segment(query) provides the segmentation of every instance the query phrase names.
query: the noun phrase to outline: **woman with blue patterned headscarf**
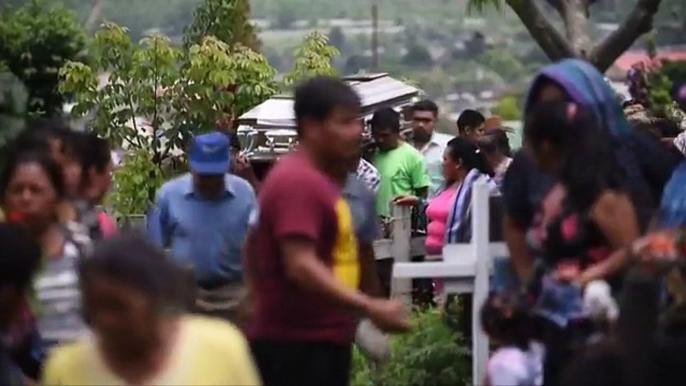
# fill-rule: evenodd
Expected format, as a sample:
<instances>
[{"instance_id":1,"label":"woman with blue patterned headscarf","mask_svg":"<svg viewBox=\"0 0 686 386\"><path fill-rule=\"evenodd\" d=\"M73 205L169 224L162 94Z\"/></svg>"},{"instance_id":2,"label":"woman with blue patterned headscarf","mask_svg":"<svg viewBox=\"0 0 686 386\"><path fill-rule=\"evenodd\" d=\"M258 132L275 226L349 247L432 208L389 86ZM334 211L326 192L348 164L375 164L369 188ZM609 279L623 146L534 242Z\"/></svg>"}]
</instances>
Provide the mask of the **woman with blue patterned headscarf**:
<instances>
[{"instance_id":1,"label":"woman with blue patterned headscarf","mask_svg":"<svg viewBox=\"0 0 686 386\"><path fill-rule=\"evenodd\" d=\"M530 112L533 106L542 101L563 100L574 102L591 111L600 126L609 133L616 156L626 175L628 189L634 201L642 230L646 228L656 208L663 189L678 161L655 139L646 134L632 129L614 92L601 73L588 63L575 59L568 59L546 67L535 78L530 89L525 106L525 116ZM534 261L526 250L525 232L532 224L535 211L544 196L556 182L554 178L537 170L524 152L519 152L515 157L504 179L502 191L506 216L505 233L512 259L518 274L522 279L530 276Z\"/></svg>"},{"instance_id":2,"label":"woman with blue patterned headscarf","mask_svg":"<svg viewBox=\"0 0 686 386\"><path fill-rule=\"evenodd\" d=\"M656 208L656 204L673 166L670 155L662 148L659 142L632 129L626 118L614 91L597 70L586 62L570 59L544 68L533 81L525 106L527 121L533 111L543 103L558 102L567 102L588 113L590 125L598 128L597 140L606 141L610 145L608 157L618 164L616 180L624 182L616 186L628 193L641 225L645 229ZM506 214L505 235L512 261L520 277L526 281L532 279L534 260L525 233L534 226L536 213L540 213L541 204L558 182L554 176L538 171L527 154L521 152L515 156L503 183L503 197ZM552 310L553 316L561 316L565 321L582 311L578 307L551 309L549 304L566 305L580 304L581 288L553 285L537 290L540 300L548 300L540 305L542 310ZM561 327L550 329L547 340L549 348L554 348L549 353L545 371L548 378L545 384L555 384L556 378L568 355L567 347L572 330ZM577 292L571 296L557 289L573 289ZM554 130L559 122L551 121L549 130ZM600 167L604 166L601 157L596 157ZM537 283L544 285L548 281L544 280ZM581 129L579 135L585 135Z\"/></svg>"}]
</instances>

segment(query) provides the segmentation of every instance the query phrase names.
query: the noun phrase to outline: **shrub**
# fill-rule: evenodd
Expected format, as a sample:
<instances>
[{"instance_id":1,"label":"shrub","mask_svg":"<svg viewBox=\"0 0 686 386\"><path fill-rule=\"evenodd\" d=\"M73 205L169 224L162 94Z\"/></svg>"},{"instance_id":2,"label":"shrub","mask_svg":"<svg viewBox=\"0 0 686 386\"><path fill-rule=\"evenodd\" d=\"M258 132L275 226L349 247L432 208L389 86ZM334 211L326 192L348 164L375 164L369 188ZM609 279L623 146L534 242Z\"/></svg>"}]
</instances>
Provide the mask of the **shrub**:
<instances>
[{"instance_id":1,"label":"shrub","mask_svg":"<svg viewBox=\"0 0 686 386\"><path fill-rule=\"evenodd\" d=\"M382 385L416 385L447 386L466 385L471 383L471 362L469 351L461 334L453 330L446 322L446 314L433 309L419 312L415 316L413 330L409 333L391 338L391 356L388 361L377 368L373 368L356 348L353 354L353 368L350 385L357 386Z\"/></svg>"}]
</instances>

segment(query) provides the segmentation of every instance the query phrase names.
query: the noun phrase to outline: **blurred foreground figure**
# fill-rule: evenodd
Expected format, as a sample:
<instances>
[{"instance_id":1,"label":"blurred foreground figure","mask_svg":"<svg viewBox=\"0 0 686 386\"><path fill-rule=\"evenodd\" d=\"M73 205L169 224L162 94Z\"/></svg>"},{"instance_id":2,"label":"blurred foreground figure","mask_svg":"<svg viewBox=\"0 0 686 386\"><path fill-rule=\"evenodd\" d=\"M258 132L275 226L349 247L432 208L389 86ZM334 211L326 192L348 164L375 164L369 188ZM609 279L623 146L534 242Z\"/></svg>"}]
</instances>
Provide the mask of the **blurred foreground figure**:
<instances>
[{"instance_id":1,"label":"blurred foreground figure","mask_svg":"<svg viewBox=\"0 0 686 386\"><path fill-rule=\"evenodd\" d=\"M6 338L12 334L16 322L22 319L20 314L26 311L27 296L30 291L31 281L40 263L41 252L39 246L33 241L28 232L18 225L0 224L0 330ZM11 358L9 353L10 349L6 344L9 339L3 339L3 343L0 347L0 384L12 386L30 384Z\"/></svg>"},{"instance_id":2,"label":"blurred foreground figure","mask_svg":"<svg viewBox=\"0 0 686 386\"><path fill-rule=\"evenodd\" d=\"M350 160L359 155L362 137L359 98L349 86L335 78L317 77L296 88L294 105L299 141L298 149L281 159L270 172L261 188L259 203L259 217L254 235L250 239L250 258L245 261L254 302L254 314L248 331L251 345L265 385L313 385L342 386L348 384L351 366L351 348L359 316L366 316L378 327L387 331L403 331L408 328L405 320L403 306L400 302L370 297L360 292L362 274L353 214L341 191L350 172Z\"/></svg>"},{"instance_id":3,"label":"blurred foreground figure","mask_svg":"<svg viewBox=\"0 0 686 386\"><path fill-rule=\"evenodd\" d=\"M23 224L39 243L43 260L43 265L34 282L34 289L37 302L35 309L39 330L45 346L49 348L59 343L67 343L88 335L88 329L81 319L80 298L76 268L77 262L90 251L90 240L85 229L77 223L59 223L58 218L58 208L65 196L65 188L62 171L47 153L25 153L14 156L3 171L0 181L0 197L9 221Z\"/></svg>"},{"instance_id":4,"label":"blurred foreground figure","mask_svg":"<svg viewBox=\"0 0 686 386\"><path fill-rule=\"evenodd\" d=\"M43 383L49 385L115 385L119 384L188 385L259 385L260 381L251 359L247 344L239 330L226 322L199 316L183 316L179 302L179 270L162 252L144 240L131 236L118 236L100 244L91 257L81 260L80 275L85 315L96 338L56 349L47 362Z\"/></svg>"}]
</instances>

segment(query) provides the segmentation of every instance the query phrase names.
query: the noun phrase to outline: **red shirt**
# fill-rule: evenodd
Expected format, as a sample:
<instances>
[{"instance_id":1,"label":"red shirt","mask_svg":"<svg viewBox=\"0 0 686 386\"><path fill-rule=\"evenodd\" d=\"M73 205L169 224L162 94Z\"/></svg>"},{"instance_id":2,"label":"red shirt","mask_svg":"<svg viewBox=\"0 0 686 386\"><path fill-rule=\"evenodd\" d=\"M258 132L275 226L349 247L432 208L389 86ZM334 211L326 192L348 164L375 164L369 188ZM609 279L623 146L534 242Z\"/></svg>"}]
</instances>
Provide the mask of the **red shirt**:
<instances>
[{"instance_id":1,"label":"red shirt","mask_svg":"<svg viewBox=\"0 0 686 386\"><path fill-rule=\"evenodd\" d=\"M255 293L255 311L248 333L249 339L303 342L325 342L337 344L350 344L353 340L356 322L354 315L323 296L300 287L286 276L282 253L278 244L289 237L297 237L311 240L314 244L319 258L332 269L335 278L352 288L359 288L359 263L357 253L357 242L354 235L350 210L341 195L339 187L325 175L315 168L304 154L296 152L281 159L270 172L262 186L259 198L260 217L250 249L254 251L255 269L252 273Z\"/></svg>"}]
</instances>

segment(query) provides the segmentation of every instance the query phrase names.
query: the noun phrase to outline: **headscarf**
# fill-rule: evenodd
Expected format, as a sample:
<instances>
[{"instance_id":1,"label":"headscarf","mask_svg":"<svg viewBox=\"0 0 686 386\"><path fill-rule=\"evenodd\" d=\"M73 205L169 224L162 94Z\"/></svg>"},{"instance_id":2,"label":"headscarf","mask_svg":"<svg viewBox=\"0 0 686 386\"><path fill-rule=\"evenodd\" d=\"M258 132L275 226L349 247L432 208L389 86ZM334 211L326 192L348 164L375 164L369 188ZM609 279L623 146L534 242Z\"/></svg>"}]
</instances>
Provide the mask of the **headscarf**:
<instances>
[{"instance_id":1,"label":"headscarf","mask_svg":"<svg viewBox=\"0 0 686 386\"><path fill-rule=\"evenodd\" d=\"M636 157L644 151L656 151L660 153L659 144L649 149L636 149L636 147L644 147L648 145L643 139L637 140L620 104L617 99L614 91L599 71L587 62L576 59L567 59L546 67L537 75L532 84L525 106L525 114L531 110L541 86L546 81L554 83L564 90L574 102L590 110L598 122L613 138L613 147L619 163L626 172L627 185L639 213L640 222L646 226L657 199L646 179L642 165Z\"/></svg>"},{"instance_id":2,"label":"headscarf","mask_svg":"<svg viewBox=\"0 0 686 386\"><path fill-rule=\"evenodd\" d=\"M551 81L563 89L571 98L575 102L591 110L598 121L614 136L631 133L631 127L624 114L622 107L617 100L615 92L596 68L584 61L577 59L567 59L544 68L533 81L525 106L525 113L531 110L534 100L542 82Z\"/></svg>"}]
</instances>

